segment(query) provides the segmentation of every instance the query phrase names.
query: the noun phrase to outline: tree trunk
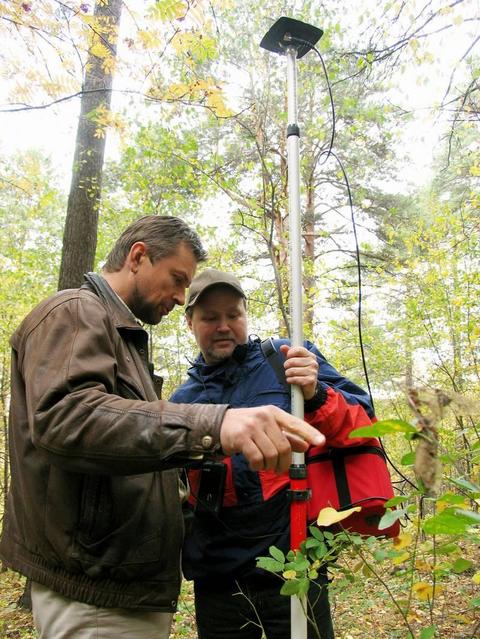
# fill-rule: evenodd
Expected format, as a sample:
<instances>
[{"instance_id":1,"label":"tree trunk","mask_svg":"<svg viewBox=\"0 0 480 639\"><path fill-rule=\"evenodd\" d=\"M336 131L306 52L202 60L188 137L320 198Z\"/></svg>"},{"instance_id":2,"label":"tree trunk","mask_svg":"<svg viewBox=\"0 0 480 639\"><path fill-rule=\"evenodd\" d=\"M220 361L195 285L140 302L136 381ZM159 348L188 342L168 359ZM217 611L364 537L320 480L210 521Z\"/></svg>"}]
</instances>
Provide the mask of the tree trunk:
<instances>
[{"instance_id":1,"label":"tree trunk","mask_svg":"<svg viewBox=\"0 0 480 639\"><path fill-rule=\"evenodd\" d=\"M8 448L8 403L7 398L10 392L9 384L10 380L9 371L9 358L5 352L2 358L2 364L0 388L0 407L2 415L2 465L2 484L1 488L2 494L2 513L6 512L7 501L9 485L9 471ZM0 572L4 572L6 568L2 561L0 567Z\"/></svg>"},{"instance_id":2,"label":"tree trunk","mask_svg":"<svg viewBox=\"0 0 480 639\"><path fill-rule=\"evenodd\" d=\"M97 0L94 15L98 22L91 28L94 33L86 66L81 103L81 111L78 125L70 191L68 200L58 289L78 287L82 282L84 273L93 269L97 241L98 213L100 199L105 145L105 126L94 120L110 111L113 71L123 0Z\"/></svg>"}]
</instances>

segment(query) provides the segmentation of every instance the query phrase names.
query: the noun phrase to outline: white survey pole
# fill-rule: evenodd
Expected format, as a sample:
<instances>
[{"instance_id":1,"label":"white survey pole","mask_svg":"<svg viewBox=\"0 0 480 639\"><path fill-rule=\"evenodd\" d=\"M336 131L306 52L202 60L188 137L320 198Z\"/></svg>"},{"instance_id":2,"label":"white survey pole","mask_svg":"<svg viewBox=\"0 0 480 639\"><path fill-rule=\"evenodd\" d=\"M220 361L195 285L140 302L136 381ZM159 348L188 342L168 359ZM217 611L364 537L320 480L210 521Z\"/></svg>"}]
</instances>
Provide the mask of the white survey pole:
<instances>
[{"instance_id":1,"label":"white survey pole","mask_svg":"<svg viewBox=\"0 0 480 639\"><path fill-rule=\"evenodd\" d=\"M286 49L287 67L288 114L287 142L289 213L290 278L290 333L292 346L303 346L303 306L302 283L301 209L300 198L300 154L299 143L300 133L297 120L297 52L297 48L289 45ZM291 637L297 639L307 639L306 597L300 599L294 595L291 599ZM304 400L301 388L297 385L291 385L291 411L293 415L303 419L304 415ZM303 453L292 453L292 466L303 466L305 462Z\"/></svg>"},{"instance_id":2,"label":"white survey pole","mask_svg":"<svg viewBox=\"0 0 480 639\"><path fill-rule=\"evenodd\" d=\"M300 194L300 131L297 121L297 60L307 53L323 34L322 30L315 27L288 17L282 17L274 23L262 40L260 46L270 51L286 56L287 60L288 115L287 142L289 209L290 286L290 336L292 346L303 346L302 249ZM309 496L304 453L293 453L290 469L290 537L292 550L297 551L306 537L307 503ZM291 639L307 639L307 604L306 597L300 598L291 596ZM291 413L302 420L304 416L304 401L303 394L299 386L291 385Z\"/></svg>"}]
</instances>

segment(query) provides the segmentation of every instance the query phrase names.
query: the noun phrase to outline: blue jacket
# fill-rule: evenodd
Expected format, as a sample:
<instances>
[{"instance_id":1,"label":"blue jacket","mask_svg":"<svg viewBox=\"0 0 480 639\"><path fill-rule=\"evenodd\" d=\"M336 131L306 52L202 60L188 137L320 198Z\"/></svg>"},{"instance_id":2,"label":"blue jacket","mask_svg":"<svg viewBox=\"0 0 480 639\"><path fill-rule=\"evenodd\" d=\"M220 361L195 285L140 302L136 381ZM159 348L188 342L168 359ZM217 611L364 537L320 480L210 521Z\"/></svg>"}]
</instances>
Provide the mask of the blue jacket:
<instances>
[{"instance_id":1,"label":"blue jacket","mask_svg":"<svg viewBox=\"0 0 480 639\"><path fill-rule=\"evenodd\" d=\"M183 554L183 572L187 579L204 580L243 576L255 570L256 557L268 554L269 546L274 545L286 551L289 547L289 507L286 496L286 490L289 484L288 472L279 475L271 471L254 472L250 469L243 455L237 454L222 461L227 466L222 508L218 514L194 515L185 539ZM290 392L277 378L272 367L263 354L259 338L250 338L245 345L237 346L231 358L214 365L207 365L200 354L188 372L188 380L171 396L171 401L181 403L229 404L233 408L259 406L272 404L290 412ZM369 395L355 384L342 376L332 367L313 344L307 341L303 345L315 355L319 363L318 379L323 394L315 407L306 407L306 420L322 429L330 445L345 445L348 434L353 428L370 423L373 412ZM190 501L193 513L201 471L193 469L189 473L192 494ZM274 343L277 353L281 344L289 344L289 340L275 339Z\"/></svg>"}]
</instances>

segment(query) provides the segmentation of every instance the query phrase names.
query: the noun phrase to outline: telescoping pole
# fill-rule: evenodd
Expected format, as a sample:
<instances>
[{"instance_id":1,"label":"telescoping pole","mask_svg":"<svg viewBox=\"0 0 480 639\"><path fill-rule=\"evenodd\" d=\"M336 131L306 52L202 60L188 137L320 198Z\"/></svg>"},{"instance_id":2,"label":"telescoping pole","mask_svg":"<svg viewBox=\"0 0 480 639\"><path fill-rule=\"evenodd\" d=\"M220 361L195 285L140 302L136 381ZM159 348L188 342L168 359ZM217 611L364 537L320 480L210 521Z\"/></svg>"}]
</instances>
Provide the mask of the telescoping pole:
<instances>
[{"instance_id":1,"label":"telescoping pole","mask_svg":"<svg viewBox=\"0 0 480 639\"><path fill-rule=\"evenodd\" d=\"M289 210L290 282L290 314L291 320L290 333L292 346L303 346L302 256L301 233L300 186L300 153L299 149L300 131L297 120L297 75L296 62L311 49L324 33L318 28L287 17L283 17L276 21L261 41L260 46L268 50L287 56L288 117L287 138ZM290 543L292 551L298 550L306 537L308 488L304 453L293 453L290 469ZM291 597L291 637L297 639L307 639L307 607L306 598ZM291 387L291 411L294 416L304 419L304 401L301 389L295 385Z\"/></svg>"},{"instance_id":2,"label":"telescoping pole","mask_svg":"<svg viewBox=\"0 0 480 639\"><path fill-rule=\"evenodd\" d=\"M289 213L290 279L290 329L292 346L303 346L302 262L301 231L299 147L300 132L297 120L297 48L289 45L286 49L287 67L288 110L287 145L288 169ZM306 539L306 531L308 488L306 476L306 467L303 453L293 453L290 469L290 542L292 550L298 550L302 541ZM305 612L306 601L296 597L291 597L291 636L297 639L307 639L307 622ZM303 420L304 414L304 400L300 386L291 385L291 413Z\"/></svg>"}]
</instances>

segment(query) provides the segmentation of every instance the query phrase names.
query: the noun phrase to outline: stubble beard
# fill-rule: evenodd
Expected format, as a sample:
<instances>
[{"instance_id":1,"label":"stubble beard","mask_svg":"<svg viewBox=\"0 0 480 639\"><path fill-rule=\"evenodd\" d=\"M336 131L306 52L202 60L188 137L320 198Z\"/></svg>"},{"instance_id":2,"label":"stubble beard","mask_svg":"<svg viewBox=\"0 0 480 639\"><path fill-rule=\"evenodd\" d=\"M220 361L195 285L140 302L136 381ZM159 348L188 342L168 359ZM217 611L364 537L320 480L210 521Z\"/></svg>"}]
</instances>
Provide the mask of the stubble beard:
<instances>
[{"instance_id":1,"label":"stubble beard","mask_svg":"<svg viewBox=\"0 0 480 639\"><path fill-rule=\"evenodd\" d=\"M208 349L206 354L210 363L214 364L219 363L226 360L232 356L234 350L237 345L236 341L232 341L228 347L222 348L215 347L215 345L213 345Z\"/></svg>"},{"instance_id":2,"label":"stubble beard","mask_svg":"<svg viewBox=\"0 0 480 639\"><path fill-rule=\"evenodd\" d=\"M160 323L162 318L162 315L159 308L150 303L145 301L139 292L136 286L132 294L130 302L130 309L137 319L144 323L152 325L156 325Z\"/></svg>"}]
</instances>

